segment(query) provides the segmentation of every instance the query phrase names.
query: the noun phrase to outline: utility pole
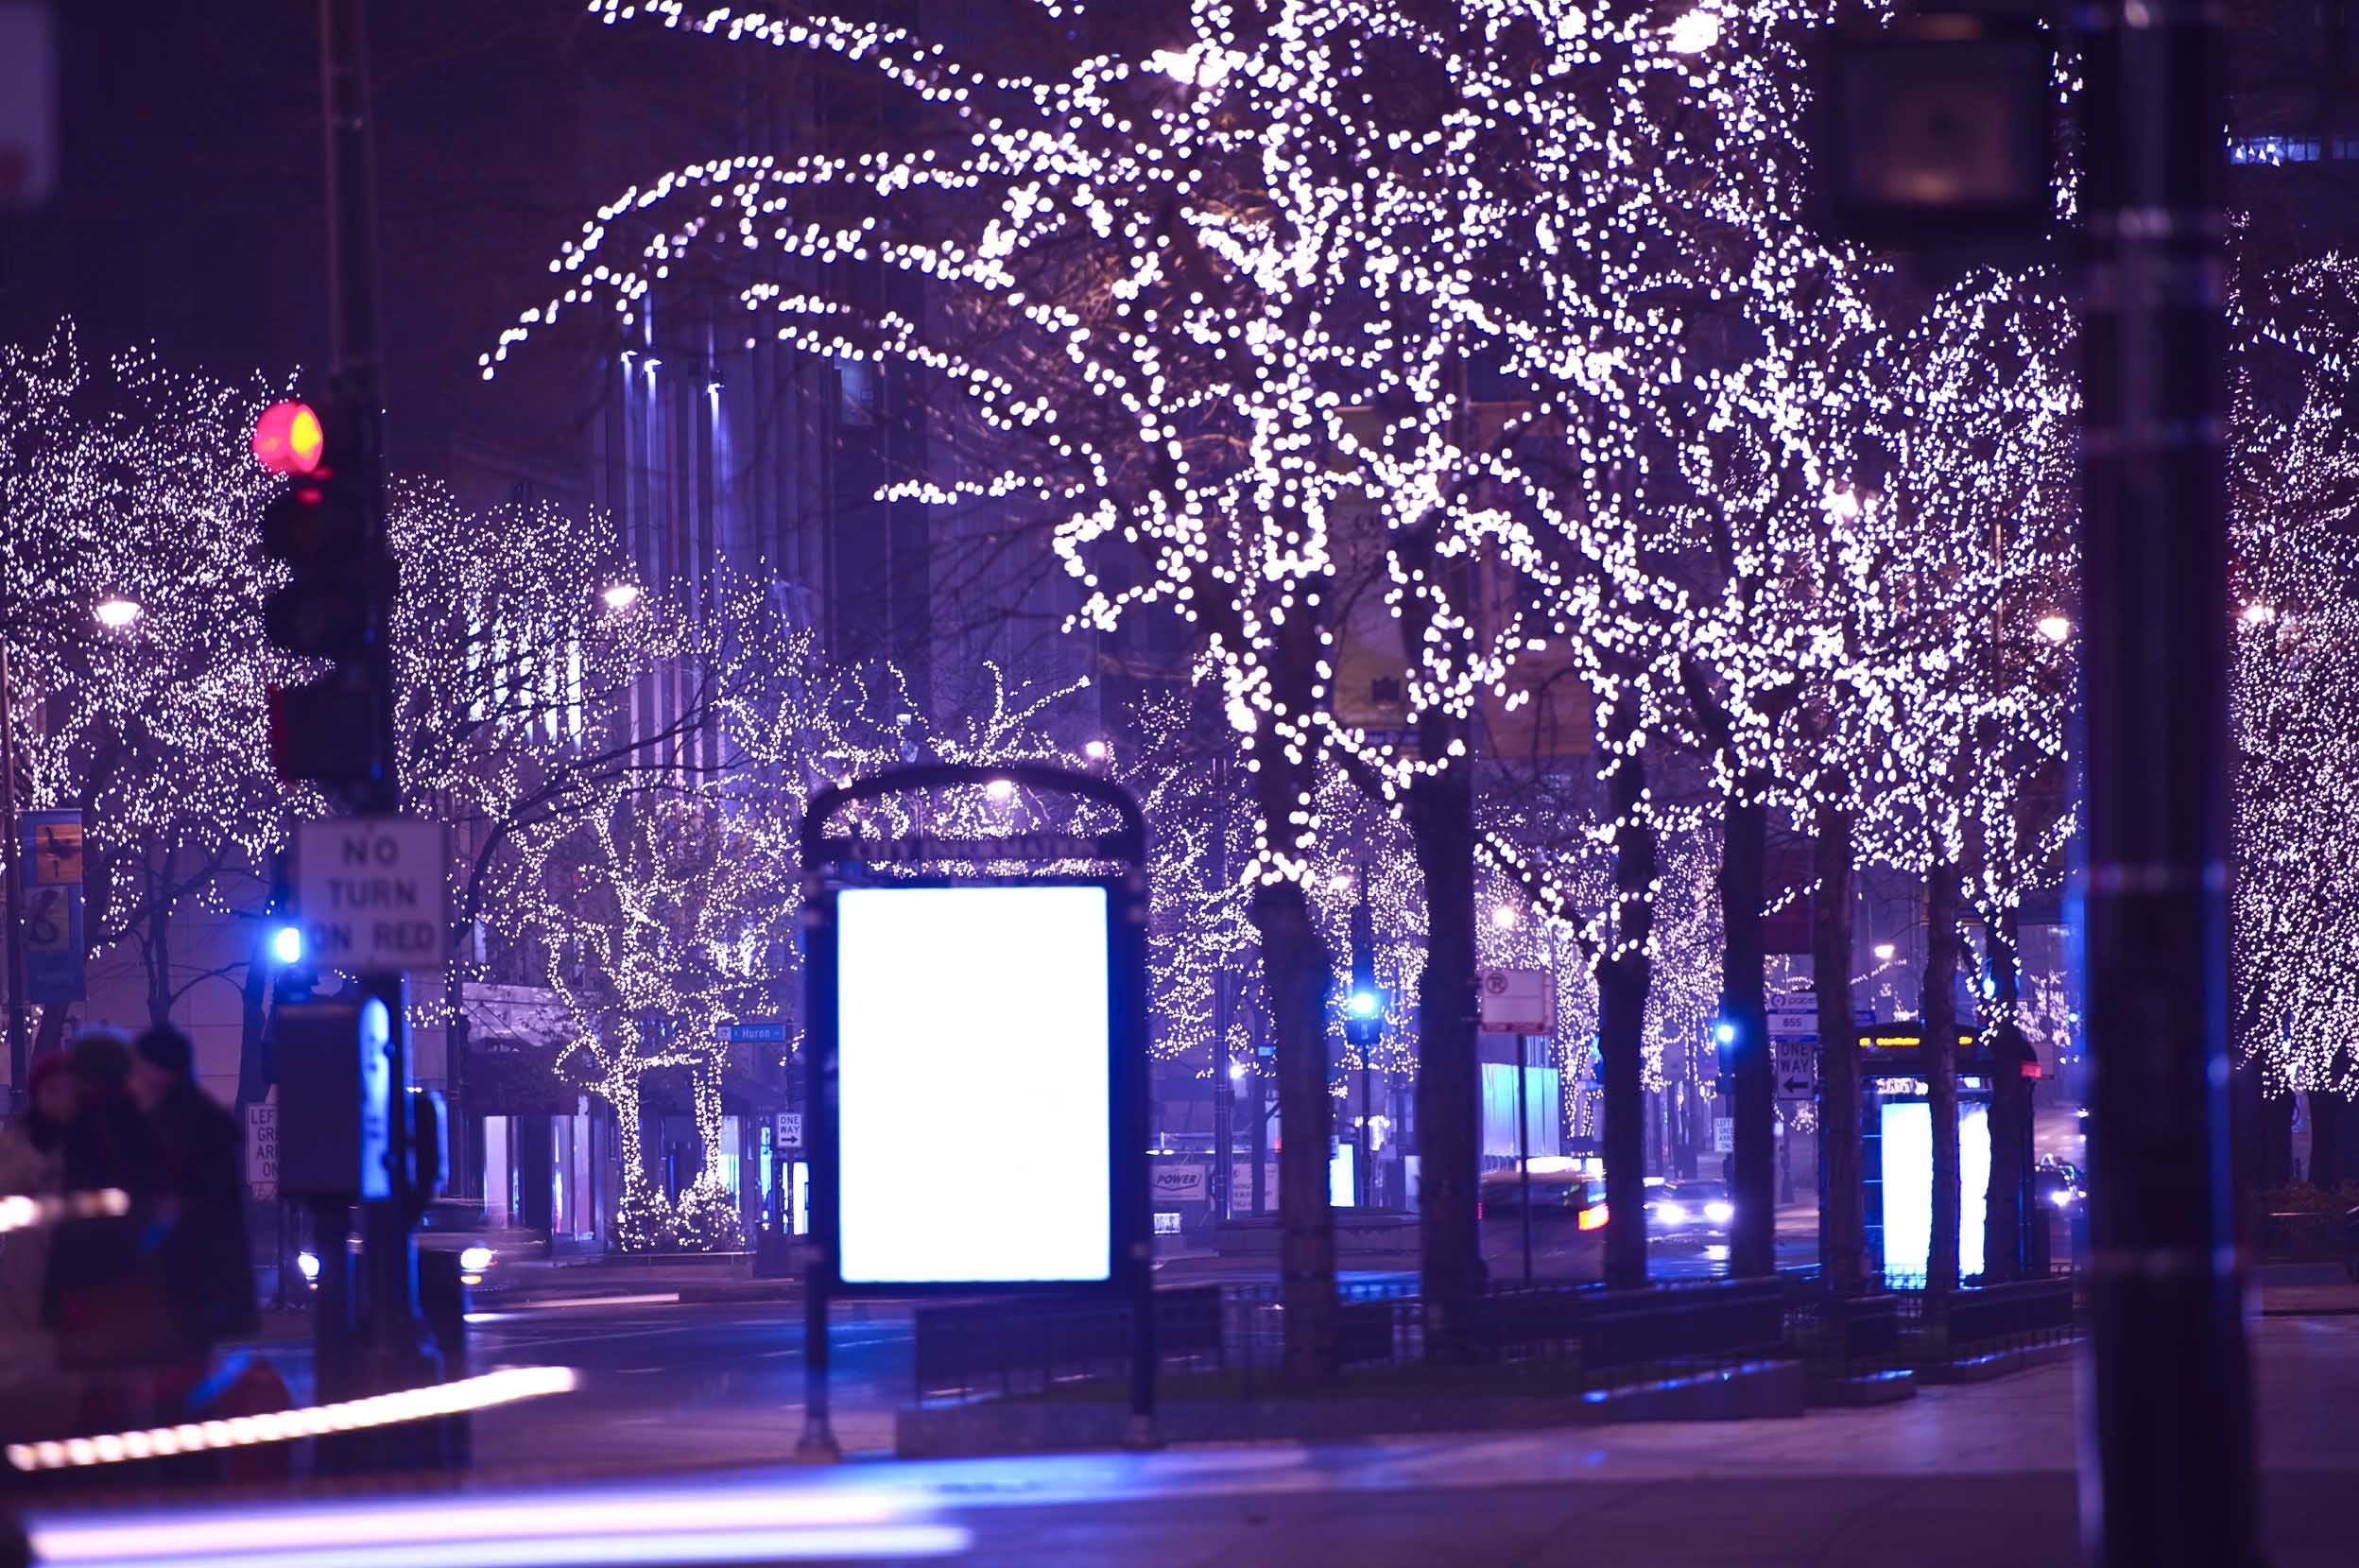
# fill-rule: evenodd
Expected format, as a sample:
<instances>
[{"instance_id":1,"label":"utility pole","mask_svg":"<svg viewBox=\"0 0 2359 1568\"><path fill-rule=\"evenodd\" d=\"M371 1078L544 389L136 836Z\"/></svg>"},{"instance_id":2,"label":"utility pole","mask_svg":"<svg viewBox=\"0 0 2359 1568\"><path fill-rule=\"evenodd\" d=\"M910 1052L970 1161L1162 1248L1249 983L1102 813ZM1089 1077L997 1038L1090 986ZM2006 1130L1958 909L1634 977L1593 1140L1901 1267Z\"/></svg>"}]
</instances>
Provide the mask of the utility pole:
<instances>
[{"instance_id":1,"label":"utility pole","mask_svg":"<svg viewBox=\"0 0 2359 1568\"><path fill-rule=\"evenodd\" d=\"M384 494L382 388L375 178L365 0L319 0L332 357L332 457L362 507L370 556L380 564L391 560ZM386 1007L390 1108L386 1122L391 1197L363 1203L364 1341L358 1362L370 1392L431 1381L434 1370L419 1312L417 1264L410 1229L413 1208L407 976L398 972L371 972L360 976L361 993ZM387 565L367 576L370 636L363 660L372 697L373 767L353 799L362 812L391 817L400 810L394 676L389 642L395 577Z\"/></svg>"},{"instance_id":2,"label":"utility pole","mask_svg":"<svg viewBox=\"0 0 2359 1568\"><path fill-rule=\"evenodd\" d=\"M2227 651L2225 473L2220 447L2226 422L2225 24L2212 0L2105 0L2080 8L2086 170L2082 184L2084 453L2082 522L2089 860L2085 912L2092 1187L2091 1474L2080 1489L2087 1561L2107 1568L2242 1568L2258 1560L2249 1386L2231 1201L2226 981Z\"/></svg>"}]
</instances>

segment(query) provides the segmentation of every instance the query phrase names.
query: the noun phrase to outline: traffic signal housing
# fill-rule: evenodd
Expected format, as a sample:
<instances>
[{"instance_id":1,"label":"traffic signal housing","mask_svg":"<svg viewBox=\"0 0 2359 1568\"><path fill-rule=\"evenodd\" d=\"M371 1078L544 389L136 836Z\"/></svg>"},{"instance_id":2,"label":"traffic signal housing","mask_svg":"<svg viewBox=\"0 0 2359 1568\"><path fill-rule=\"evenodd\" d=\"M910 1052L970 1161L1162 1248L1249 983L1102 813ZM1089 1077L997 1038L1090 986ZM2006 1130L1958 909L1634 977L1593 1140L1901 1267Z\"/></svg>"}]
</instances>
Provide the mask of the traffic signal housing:
<instances>
[{"instance_id":1,"label":"traffic signal housing","mask_svg":"<svg viewBox=\"0 0 2359 1568\"><path fill-rule=\"evenodd\" d=\"M394 570L385 549L377 498L340 459L336 432L347 422L323 422L304 405L280 404L263 413L252 442L259 461L290 478L289 487L267 505L262 520L263 554L286 567L287 581L267 595L263 606L266 635L282 651L330 665L318 680L270 692L269 712L272 762L283 778L350 789L381 784L390 764L383 754L386 664L382 656L393 595Z\"/></svg>"}]
</instances>

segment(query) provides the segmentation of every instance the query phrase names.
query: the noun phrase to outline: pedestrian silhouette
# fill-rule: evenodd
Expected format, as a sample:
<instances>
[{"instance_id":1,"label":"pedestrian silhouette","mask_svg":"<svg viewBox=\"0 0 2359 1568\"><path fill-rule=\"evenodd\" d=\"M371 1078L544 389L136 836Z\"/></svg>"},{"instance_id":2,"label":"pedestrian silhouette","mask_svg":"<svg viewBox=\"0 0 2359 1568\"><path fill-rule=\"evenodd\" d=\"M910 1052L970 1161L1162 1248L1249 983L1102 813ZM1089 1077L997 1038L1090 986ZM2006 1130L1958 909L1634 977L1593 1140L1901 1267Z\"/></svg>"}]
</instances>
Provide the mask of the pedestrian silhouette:
<instances>
[{"instance_id":1,"label":"pedestrian silhouette","mask_svg":"<svg viewBox=\"0 0 2359 1568\"><path fill-rule=\"evenodd\" d=\"M170 1329L164 1311L161 1279L145 1228L151 1217L158 1179L158 1151L154 1136L127 1090L131 1057L120 1035L93 1031L77 1042L68 1060L75 1085L75 1109L63 1139L62 1186L69 1195L119 1190L129 1200L121 1216L83 1219L60 1227L52 1244L43 1292L44 1320L56 1336L58 1364L80 1383L76 1425L85 1431L116 1430L149 1420L153 1404L148 1372L170 1353Z\"/></svg>"},{"instance_id":2,"label":"pedestrian silhouette","mask_svg":"<svg viewBox=\"0 0 2359 1568\"><path fill-rule=\"evenodd\" d=\"M169 1025L153 1027L136 1041L129 1082L131 1094L146 1115L160 1158L152 1230L177 1361L194 1364L198 1376L218 1342L254 1332L256 1318L252 1266L245 1223L241 1131L234 1118L194 1080L191 1042Z\"/></svg>"}]
</instances>

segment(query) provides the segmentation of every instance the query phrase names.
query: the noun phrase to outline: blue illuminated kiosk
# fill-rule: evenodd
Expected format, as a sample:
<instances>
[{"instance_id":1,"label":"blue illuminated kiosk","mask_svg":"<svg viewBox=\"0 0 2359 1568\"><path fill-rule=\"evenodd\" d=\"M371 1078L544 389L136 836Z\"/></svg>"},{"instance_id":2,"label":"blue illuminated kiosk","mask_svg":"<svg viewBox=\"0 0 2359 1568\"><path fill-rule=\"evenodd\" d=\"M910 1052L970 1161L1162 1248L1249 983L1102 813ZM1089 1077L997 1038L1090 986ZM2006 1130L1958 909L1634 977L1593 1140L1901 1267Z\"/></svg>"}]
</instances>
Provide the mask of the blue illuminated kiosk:
<instances>
[{"instance_id":1,"label":"blue illuminated kiosk","mask_svg":"<svg viewBox=\"0 0 2359 1568\"><path fill-rule=\"evenodd\" d=\"M818 792L801 819L806 1136L809 1140L811 1263L805 1272L806 1416L796 1456L823 1461L838 1456L828 1408L829 1310L833 1299L1004 1297L1129 1301L1132 1309L1131 1441L1152 1442L1155 1367L1149 1207L1146 989L1147 882L1145 818L1130 792L1101 777L1042 766L930 765L893 769ZM958 838L929 831L943 791L977 792L1010 830ZM954 1192L986 1194L1004 1221L982 1225ZM1084 823L1058 832L1021 831L1026 819ZM951 1149L958 1149L956 1183L941 1179Z\"/></svg>"}]
</instances>

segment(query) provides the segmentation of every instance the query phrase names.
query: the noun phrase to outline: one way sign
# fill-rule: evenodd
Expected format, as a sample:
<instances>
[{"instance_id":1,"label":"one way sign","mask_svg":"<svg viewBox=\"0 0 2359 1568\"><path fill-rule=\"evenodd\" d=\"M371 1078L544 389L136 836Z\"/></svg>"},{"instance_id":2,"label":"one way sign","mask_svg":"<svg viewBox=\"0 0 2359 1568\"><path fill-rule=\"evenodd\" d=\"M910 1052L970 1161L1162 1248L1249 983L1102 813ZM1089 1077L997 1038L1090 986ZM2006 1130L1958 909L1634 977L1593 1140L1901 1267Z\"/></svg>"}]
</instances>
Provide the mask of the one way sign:
<instances>
[{"instance_id":1,"label":"one way sign","mask_svg":"<svg viewBox=\"0 0 2359 1568\"><path fill-rule=\"evenodd\" d=\"M1816 1098L1817 1078L1817 1042L1815 1039L1783 1038L1773 1041L1776 1091L1778 1099L1791 1101L1810 1101Z\"/></svg>"}]
</instances>

